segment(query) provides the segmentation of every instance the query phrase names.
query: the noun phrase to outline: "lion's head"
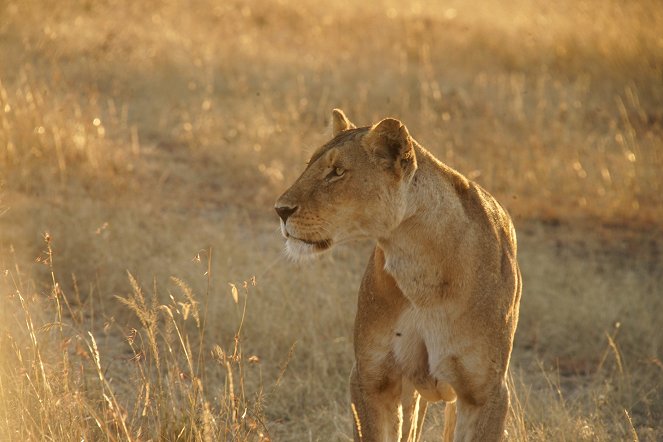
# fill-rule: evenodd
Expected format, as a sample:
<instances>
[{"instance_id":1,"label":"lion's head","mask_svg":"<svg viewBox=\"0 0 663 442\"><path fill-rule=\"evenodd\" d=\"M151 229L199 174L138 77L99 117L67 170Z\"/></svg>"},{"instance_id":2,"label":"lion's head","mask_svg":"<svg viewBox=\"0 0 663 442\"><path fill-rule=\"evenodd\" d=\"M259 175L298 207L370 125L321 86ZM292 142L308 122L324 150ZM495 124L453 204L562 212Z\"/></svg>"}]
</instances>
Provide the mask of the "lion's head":
<instances>
[{"instance_id":1,"label":"lion's head","mask_svg":"<svg viewBox=\"0 0 663 442\"><path fill-rule=\"evenodd\" d=\"M407 190L418 167L412 139L404 125L396 119L387 118L372 126L358 128L350 122L341 110L334 109L332 113L333 121L333 138L313 154L305 170L295 182L276 202L275 209L281 219L281 231L286 240L286 249L291 257L298 259L328 250L334 245L355 239L384 237L401 222L405 213Z\"/></svg>"}]
</instances>

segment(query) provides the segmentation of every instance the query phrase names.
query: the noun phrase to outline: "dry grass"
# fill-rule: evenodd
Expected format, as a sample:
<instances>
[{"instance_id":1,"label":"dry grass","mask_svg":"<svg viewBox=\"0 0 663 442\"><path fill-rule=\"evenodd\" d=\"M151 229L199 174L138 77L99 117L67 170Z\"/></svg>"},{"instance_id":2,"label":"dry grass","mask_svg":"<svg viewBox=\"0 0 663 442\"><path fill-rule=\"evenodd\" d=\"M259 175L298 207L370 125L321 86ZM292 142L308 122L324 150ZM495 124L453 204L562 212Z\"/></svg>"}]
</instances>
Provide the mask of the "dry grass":
<instances>
[{"instance_id":1,"label":"dry grass","mask_svg":"<svg viewBox=\"0 0 663 442\"><path fill-rule=\"evenodd\" d=\"M367 124L389 114L404 119L414 136L447 163L480 182L503 201L517 220L525 288L512 369L514 391L510 434L514 440L660 440L663 436L663 364L661 360L663 178L663 11L657 1L565 1L550 5L544 1L422 2L406 6L391 0L364 2L337 1L321 8L317 2L105 1L8 0L0 4L0 293L4 303L0 318L0 440L350 440L351 424L347 393L355 293L370 243L342 249L306 267L285 262L271 206L277 195L299 173L310 151L326 138L330 108L341 107L358 123ZM436 406L427 419L425 440L435 440L443 419Z\"/></svg>"}]
</instances>

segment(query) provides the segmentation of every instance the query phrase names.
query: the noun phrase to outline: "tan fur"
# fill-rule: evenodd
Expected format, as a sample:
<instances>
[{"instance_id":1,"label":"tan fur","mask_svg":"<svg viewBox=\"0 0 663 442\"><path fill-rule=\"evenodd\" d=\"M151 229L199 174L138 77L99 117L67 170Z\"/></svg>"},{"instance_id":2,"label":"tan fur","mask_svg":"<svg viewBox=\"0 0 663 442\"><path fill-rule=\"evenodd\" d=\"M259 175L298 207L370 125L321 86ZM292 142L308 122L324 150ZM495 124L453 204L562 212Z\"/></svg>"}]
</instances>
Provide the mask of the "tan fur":
<instances>
[{"instance_id":1,"label":"tan fur","mask_svg":"<svg viewBox=\"0 0 663 442\"><path fill-rule=\"evenodd\" d=\"M509 401L506 378L518 315L521 281L516 255L516 234L508 214L488 192L439 161L411 138L403 123L388 118L371 127L356 128L340 110L332 111L334 138L315 152L306 170L276 203L289 254L296 259L308 257L350 240L370 238L377 242L365 272L359 293L354 337L355 361L351 377L352 402L361 426L361 436L355 428L355 441L418 440L427 402L446 401L444 440L491 441L502 440Z\"/></svg>"}]
</instances>

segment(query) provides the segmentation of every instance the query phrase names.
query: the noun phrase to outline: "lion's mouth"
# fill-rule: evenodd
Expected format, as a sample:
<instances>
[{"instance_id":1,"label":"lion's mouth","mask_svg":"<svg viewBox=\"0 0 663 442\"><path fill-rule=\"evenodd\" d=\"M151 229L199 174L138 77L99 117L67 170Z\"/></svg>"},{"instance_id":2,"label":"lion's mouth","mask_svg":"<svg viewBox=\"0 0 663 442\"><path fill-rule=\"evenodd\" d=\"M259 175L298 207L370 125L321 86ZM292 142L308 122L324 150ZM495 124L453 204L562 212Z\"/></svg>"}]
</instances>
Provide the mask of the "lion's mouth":
<instances>
[{"instance_id":1,"label":"lion's mouth","mask_svg":"<svg viewBox=\"0 0 663 442\"><path fill-rule=\"evenodd\" d=\"M316 241L308 240L301 238L295 237L291 235L288 235L288 237L293 239L315 247L318 251L326 250L326 249L330 248L332 244L332 240L330 239L320 240Z\"/></svg>"},{"instance_id":2,"label":"lion's mouth","mask_svg":"<svg viewBox=\"0 0 663 442\"><path fill-rule=\"evenodd\" d=\"M326 251L332 247L333 239L327 239L311 240L295 236L290 233L286 227L284 222L281 220L281 231L284 238L286 238L286 249L291 256L300 257Z\"/></svg>"}]
</instances>

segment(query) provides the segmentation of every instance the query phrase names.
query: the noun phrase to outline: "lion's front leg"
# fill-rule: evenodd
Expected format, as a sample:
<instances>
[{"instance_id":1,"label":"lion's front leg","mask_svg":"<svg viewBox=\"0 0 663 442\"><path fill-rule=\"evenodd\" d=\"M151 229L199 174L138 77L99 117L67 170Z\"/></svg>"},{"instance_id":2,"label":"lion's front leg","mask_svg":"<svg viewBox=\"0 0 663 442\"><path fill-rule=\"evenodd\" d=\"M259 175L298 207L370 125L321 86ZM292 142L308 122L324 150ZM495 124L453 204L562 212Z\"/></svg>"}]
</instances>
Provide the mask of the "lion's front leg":
<instances>
[{"instance_id":1,"label":"lion's front leg","mask_svg":"<svg viewBox=\"0 0 663 442\"><path fill-rule=\"evenodd\" d=\"M456 431L456 440L467 441L488 442L492 441L496 442L504 440L504 429L509 406L509 393L505 382L503 381L493 387L489 393L485 402L478 404L469 402L460 398L457 402L458 413Z\"/></svg>"},{"instance_id":2,"label":"lion's front leg","mask_svg":"<svg viewBox=\"0 0 663 442\"><path fill-rule=\"evenodd\" d=\"M360 363L355 363L351 376L351 394L354 425L354 442L395 442L400 441L402 422L402 413L400 400L402 384L400 377L390 376L388 371L382 370L378 367L364 366Z\"/></svg>"},{"instance_id":3,"label":"lion's front leg","mask_svg":"<svg viewBox=\"0 0 663 442\"><path fill-rule=\"evenodd\" d=\"M373 441L386 442L399 442L402 432L403 415L401 404L401 396L403 388L402 370L395 360L393 349L393 341L399 332L395 329L396 323L407 303L392 277L384 271L384 254L380 248L376 247L374 254L369 261L359 293L354 339L355 361L351 377L351 392L353 408L355 441L369 442Z\"/></svg>"}]
</instances>

